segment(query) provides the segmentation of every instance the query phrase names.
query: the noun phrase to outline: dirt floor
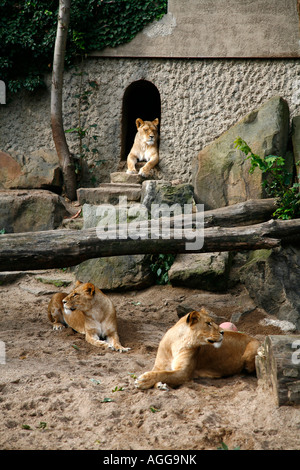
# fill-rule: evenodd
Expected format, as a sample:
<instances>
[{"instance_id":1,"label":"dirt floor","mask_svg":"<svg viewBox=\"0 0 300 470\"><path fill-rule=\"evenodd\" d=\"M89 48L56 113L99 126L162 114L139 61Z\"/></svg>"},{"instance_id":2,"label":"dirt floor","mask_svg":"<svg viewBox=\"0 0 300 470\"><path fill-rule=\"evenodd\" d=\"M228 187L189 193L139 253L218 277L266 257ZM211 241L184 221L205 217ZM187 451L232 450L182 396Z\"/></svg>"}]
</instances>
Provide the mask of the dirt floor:
<instances>
[{"instance_id":1,"label":"dirt floor","mask_svg":"<svg viewBox=\"0 0 300 470\"><path fill-rule=\"evenodd\" d=\"M239 330L249 332L261 340L268 334L285 334L279 327L263 325L264 312L256 308L242 289L226 294L216 294L168 286L155 286L142 291L109 294L117 309L120 339L123 345L132 349L126 353L100 350L86 343L83 336L68 328L61 332L53 331L47 317L47 306L53 292L70 291L74 283L73 273L58 270L24 273L11 279L2 277L0 289L0 340L5 343L6 357L0 367L0 450L9 450L216 450L223 442L231 449L251 450L300 449L300 407L276 407L271 391L264 389L254 376L237 376L220 380L204 379L190 382L169 391L150 390L146 391L137 390L134 385L135 377L152 368L159 342L166 330L178 320L177 312L180 306L198 301L221 318L230 319L232 313L249 312L236 324ZM56 287L51 282L58 279L72 283L67 287Z\"/></svg>"}]
</instances>

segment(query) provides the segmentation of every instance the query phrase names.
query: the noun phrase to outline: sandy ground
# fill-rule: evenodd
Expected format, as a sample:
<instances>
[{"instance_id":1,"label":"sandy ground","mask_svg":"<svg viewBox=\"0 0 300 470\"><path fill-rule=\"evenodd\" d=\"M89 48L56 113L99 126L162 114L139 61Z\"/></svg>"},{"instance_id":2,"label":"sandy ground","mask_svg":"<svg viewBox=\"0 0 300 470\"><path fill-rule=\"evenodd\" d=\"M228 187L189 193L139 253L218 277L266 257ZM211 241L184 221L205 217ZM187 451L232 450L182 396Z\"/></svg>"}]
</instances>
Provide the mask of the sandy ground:
<instances>
[{"instance_id":1,"label":"sandy ground","mask_svg":"<svg viewBox=\"0 0 300 470\"><path fill-rule=\"evenodd\" d=\"M55 271L27 273L9 283L2 282L0 289L0 340L5 343L6 358L0 366L0 450L216 450L223 442L231 449L251 450L300 449L300 407L277 407L270 391L264 389L254 376L237 376L220 380L205 379L189 382L168 392L156 390L138 391L133 383L136 376L152 368L159 342L165 331L177 321L177 308L183 302L188 303L194 298L202 299L210 311L230 320L231 312L238 312L245 303L245 294L240 291L218 296L194 290L157 286L141 291L108 294L114 302L118 313L119 332L122 344L132 349L126 353L100 350L86 343L83 336L68 328L61 332L53 331L47 317L47 306L52 294L57 291L70 290L75 283L71 272ZM262 339L268 334L283 334L279 328L260 324L265 312L255 309L237 324L238 328ZM45 280L61 279L72 283L66 288L58 288L50 283L40 282L39 277Z\"/></svg>"}]
</instances>

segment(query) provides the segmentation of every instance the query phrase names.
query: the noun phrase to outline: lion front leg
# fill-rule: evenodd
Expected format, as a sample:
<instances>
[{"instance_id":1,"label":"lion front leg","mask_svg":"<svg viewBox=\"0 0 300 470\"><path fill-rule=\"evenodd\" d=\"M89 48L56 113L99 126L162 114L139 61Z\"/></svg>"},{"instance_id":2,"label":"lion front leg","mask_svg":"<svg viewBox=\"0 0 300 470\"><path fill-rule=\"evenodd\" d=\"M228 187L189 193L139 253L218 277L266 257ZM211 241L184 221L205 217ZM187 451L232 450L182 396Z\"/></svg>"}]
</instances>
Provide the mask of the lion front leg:
<instances>
[{"instance_id":1,"label":"lion front leg","mask_svg":"<svg viewBox=\"0 0 300 470\"><path fill-rule=\"evenodd\" d=\"M144 177L148 177L152 169L157 165L158 161L158 156L156 156L151 159L139 170L139 174Z\"/></svg>"},{"instance_id":2,"label":"lion front leg","mask_svg":"<svg viewBox=\"0 0 300 470\"><path fill-rule=\"evenodd\" d=\"M128 168L126 172L128 174L137 174L137 172L135 166L137 162L137 158L131 153L130 153L127 158L127 166Z\"/></svg>"},{"instance_id":3,"label":"lion front leg","mask_svg":"<svg viewBox=\"0 0 300 470\"><path fill-rule=\"evenodd\" d=\"M122 346L119 340L119 338L117 334L109 336L107 336L107 340L106 338L109 347L113 350L120 352L127 352L132 348L126 348Z\"/></svg>"},{"instance_id":4,"label":"lion front leg","mask_svg":"<svg viewBox=\"0 0 300 470\"><path fill-rule=\"evenodd\" d=\"M160 377L161 377L160 372L149 371L144 373L136 379L135 384L136 387L143 390L148 389L153 387L158 383L162 382Z\"/></svg>"},{"instance_id":5,"label":"lion front leg","mask_svg":"<svg viewBox=\"0 0 300 470\"><path fill-rule=\"evenodd\" d=\"M110 348L109 347L109 344L105 341L104 340L100 340L98 335L94 332L91 332L87 331L85 337L86 341L94 346L99 347L106 349Z\"/></svg>"},{"instance_id":6,"label":"lion front leg","mask_svg":"<svg viewBox=\"0 0 300 470\"><path fill-rule=\"evenodd\" d=\"M154 386L160 389L166 389L164 385L175 386L181 385L192 377L195 367L195 355L188 350L183 350L170 362L170 370L162 369L169 366L161 364L157 356L156 362L152 371L146 372L137 378L136 383L136 387L142 389L147 389Z\"/></svg>"},{"instance_id":7,"label":"lion front leg","mask_svg":"<svg viewBox=\"0 0 300 470\"><path fill-rule=\"evenodd\" d=\"M148 389L154 387L163 390L167 390L166 384L170 386L176 386L180 385L189 379L190 377L189 373L185 370L179 370L169 371L163 370L165 371L150 371L143 374L137 378L135 384L137 388L142 389Z\"/></svg>"}]
</instances>

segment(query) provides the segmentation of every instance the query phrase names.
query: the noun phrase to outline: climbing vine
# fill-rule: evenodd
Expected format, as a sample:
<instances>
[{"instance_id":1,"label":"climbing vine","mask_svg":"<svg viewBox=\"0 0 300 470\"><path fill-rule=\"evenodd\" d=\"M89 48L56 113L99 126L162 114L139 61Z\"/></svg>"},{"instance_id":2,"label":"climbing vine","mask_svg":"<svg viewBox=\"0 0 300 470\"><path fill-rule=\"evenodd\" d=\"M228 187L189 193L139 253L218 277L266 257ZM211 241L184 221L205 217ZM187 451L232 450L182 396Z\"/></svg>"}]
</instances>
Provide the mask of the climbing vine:
<instances>
[{"instance_id":1,"label":"climbing vine","mask_svg":"<svg viewBox=\"0 0 300 470\"><path fill-rule=\"evenodd\" d=\"M0 42L1 46L0 67L0 79L5 82L9 91L13 93L23 88L28 90L33 91L44 84L43 75L52 69L52 64L57 22L58 0L22 0L18 1L6 0L0 0ZM71 6L71 14L66 55L66 66L70 66L78 57L95 50L100 50L108 46L114 47L132 40L139 31L147 24L155 19L159 19L167 12L167 0L73 0Z\"/></svg>"}]
</instances>

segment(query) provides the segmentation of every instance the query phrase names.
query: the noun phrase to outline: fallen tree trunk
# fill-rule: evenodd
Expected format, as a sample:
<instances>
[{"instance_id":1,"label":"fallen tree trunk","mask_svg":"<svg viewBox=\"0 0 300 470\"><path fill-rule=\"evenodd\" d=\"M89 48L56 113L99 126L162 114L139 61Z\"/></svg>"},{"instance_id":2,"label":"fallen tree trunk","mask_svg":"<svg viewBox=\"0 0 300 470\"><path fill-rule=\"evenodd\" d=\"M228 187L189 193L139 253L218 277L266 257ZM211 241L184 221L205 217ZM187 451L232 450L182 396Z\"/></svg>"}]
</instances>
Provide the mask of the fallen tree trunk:
<instances>
[{"instance_id":1,"label":"fallen tree trunk","mask_svg":"<svg viewBox=\"0 0 300 470\"><path fill-rule=\"evenodd\" d=\"M219 227L203 229L204 241L203 246L199 250L199 244L193 242L192 236L196 237L193 230L185 230L183 234L179 231L173 230L161 234L161 238L154 240L148 232L148 238L142 239L132 239L121 234L121 238L108 238L115 233L107 232L107 239L99 239L96 228L80 230L60 230L0 235L0 271L12 271L36 269L47 269L67 267L76 265L88 259L112 256L139 254L182 253L210 252L254 250L265 248L272 248L280 246L281 242L300 241L300 219L285 221L277 221L273 220L260 224L243 227L223 228Z\"/></svg>"},{"instance_id":2,"label":"fallen tree trunk","mask_svg":"<svg viewBox=\"0 0 300 470\"><path fill-rule=\"evenodd\" d=\"M219 226L226 227L251 225L261 223L270 220L277 207L275 198L269 198L267 199L252 199L239 203L233 205L207 211L204 212L204 228Z\"/></svg>"},{"instance_id":3,"label":"fallen tree trunk","mask_svg":"<svg viewBox=\"0 0 300 470\"><path fill-rule=\"evenodd\" d=\"M254 199L221 208L211 210L198 213L187 214L183 211L180 215L172 216L168 208L166 217L162 213L160 219L160 226L165 222L171 228L175 228L183 227L186 229L195 229L199 223L199 219L203 224L204 228L215 227L224 227L247 226L265 222L271 219L273 214L277 207L275 198L267 199ZM139 203L128 211L128 207L124 207L120 210L124 211L122 219L127 221L132 215L132 209L136 207L135 211L139 214ZM143 223L149 231L151 227L151 219L143 221ZM115 226L107 226L106 230L113 230ZM119 229L126 228L126 225L119 224Z\"/></svg>"}]
</instances>

